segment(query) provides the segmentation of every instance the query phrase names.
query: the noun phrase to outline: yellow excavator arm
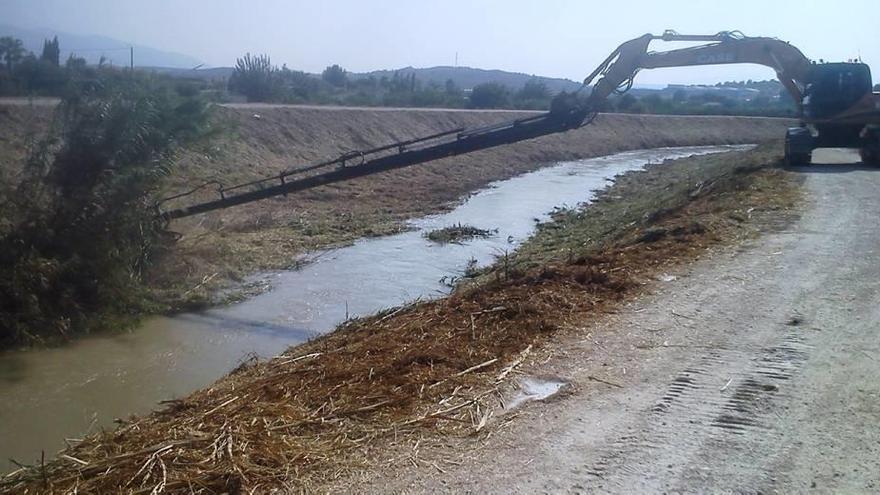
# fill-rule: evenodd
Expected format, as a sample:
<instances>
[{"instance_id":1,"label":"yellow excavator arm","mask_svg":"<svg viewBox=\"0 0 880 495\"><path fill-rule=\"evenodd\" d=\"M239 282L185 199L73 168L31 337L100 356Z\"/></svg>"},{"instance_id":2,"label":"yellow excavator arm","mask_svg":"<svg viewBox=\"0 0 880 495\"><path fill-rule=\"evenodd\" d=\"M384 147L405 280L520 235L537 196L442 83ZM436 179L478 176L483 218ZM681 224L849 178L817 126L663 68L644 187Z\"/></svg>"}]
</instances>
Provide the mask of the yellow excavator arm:
<instances>
[{"instance_id":1,"label":"yellow excavator arm","mask_svg":"<svg viewBox=\"0 0 880 495\"><path fill-rule=\"evenodd\" d=\"M758 37L747 37L738 32L722 32L712 35L681 35L669 29L661 35L646 34L622 44L585 79L584 86L594 85L584 105L590 108L599 108L602 102L613 93L629 89L636 74L643 69L745 63L760 64L774 69L779 79L798 105L802 107L807 74L811 65L810 60L795 47L786 42L774 38ZM661 52L648 51L650 43L656 40L694 42L710 42L707 44Z\"/></svg>"}]
</instances>

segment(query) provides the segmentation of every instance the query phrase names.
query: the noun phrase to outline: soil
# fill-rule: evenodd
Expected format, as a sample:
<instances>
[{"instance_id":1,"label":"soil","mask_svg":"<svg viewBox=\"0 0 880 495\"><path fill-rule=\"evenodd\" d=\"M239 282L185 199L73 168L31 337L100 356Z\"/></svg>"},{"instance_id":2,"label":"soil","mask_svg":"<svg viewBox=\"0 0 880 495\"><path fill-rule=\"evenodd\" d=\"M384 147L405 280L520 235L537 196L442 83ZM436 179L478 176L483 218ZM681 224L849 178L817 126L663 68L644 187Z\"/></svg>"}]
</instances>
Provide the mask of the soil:
<instances>
[{"instance_id":1,"label":"soil","mask_svg":"<svg viewBox=\"0 0 880 495\"><path fill-rule=\"evenodd\" d=\"M431 489L516 491L519 484L477 484L468 463L472 458L490 474L517 479L482 453L520 454L505 466L518 473L531 463L530 448L540 436L508 436L518 426L517 413L527 422L547 419L536 408L571 403L606 387L615 391L636 388L642 383L617 367L617 345L637 362L636 352L684 352L682 348L659 339L691 334L686 329L672 335L632 334L638 327L615 327L613 312L643 314L638 309L653 291L666 290L655 279L685 268L685 263L715 248L755 237L759 227L786 225L799 198L796 176L767 166L778 162L778 145L750 152L686 159L648 169L616 184L598 202L582 211L562 215L541 230L516 259L502 261L479 281L445 299L402 307L344 325L335 332L262 363L247 363L217 383L149 416L129 419L117 431L87 438L66 450L58 460L2 479L0 489L107 491L120 490L212 491L323 490ZM540 376L563 373L571 387L551 378L531 382L530 391L555 386L568 399L522 408L523 413L509 412L502 405L518 389L517 378L523 369ZM697 317L696 296L720 298L717 293L696 291L671 312L685 329ZM550 455L541 460L549 466L564 464ZM522 450L505 450L505 446L519 439ZM577 436L563 431L557 438L561 443ZM591 239L581 237L589 232L606 232ZM788 351L765 351L771 359ZM750 382L731 384L746 391ZM632 215L637 219L622 225L619 221ZM609 415L601 420L614 423L616 416Z\"/></svg>"}]
</instances>

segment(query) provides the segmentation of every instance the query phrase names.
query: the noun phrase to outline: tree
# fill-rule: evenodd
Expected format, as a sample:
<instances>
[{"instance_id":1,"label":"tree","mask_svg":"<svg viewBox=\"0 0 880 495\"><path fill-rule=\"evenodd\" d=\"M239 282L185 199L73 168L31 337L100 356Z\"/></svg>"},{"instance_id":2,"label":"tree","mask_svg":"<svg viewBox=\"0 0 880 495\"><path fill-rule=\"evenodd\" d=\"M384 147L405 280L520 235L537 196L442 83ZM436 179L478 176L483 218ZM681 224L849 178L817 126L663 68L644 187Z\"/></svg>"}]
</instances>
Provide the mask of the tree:
<instances>
[{"instance_id":1,"label":"tree","mask_svg":"<svg viewBox=\"0 0 880 495\"><path fill-rule=\"evenodd\" d=\"M14 66L24 57L25 53L21 40L11 37L5 36L7 37L0 37L0 55L6 64L7 71L11 73Z\"/></svg>"},{"instance_id":2,"label":"tree","mask_svg":"<svg viewBox=\"0 0 880 495\"><path fill-rule=\"evenodd\" d=\"M50 63L56 67L60 65L60 49L57 35L51 40L44 40L42 54L40 58L43 61Z\"/></svg>"},{"instance_id":3,"label":"tree","mask_svg":"<svg viewBox=\"0 0 880 495\"><path fill-rule=\"evenodd\" d=\"M649 113L665 113L666 107L664 100L657 93L652 93L641 98L641 102L644 109Z\"/></svg>"},{"instance_id":4,"label":"tree","mask_svg":"<svg viewBox=\"0 0 880 495\"><path fill-rule=\"evenodd\" d=\"M876 84L875 86L874 84L873 91L876 92L880 92L880 84Z\"/></svg>"},{"instance_id":5,"label":"tree","mask_svg":"<svg viewBox=\"0 0 880 495\"><path fill-rule=\"evenodd\" d=\"M395 71L390 79L383 78L383 83L390 93L406 93L410 92L410 88L411 80L409 76L400 73L400 71Z\"/></svg>"},{"instance_id":6,"label":"tree","mask_svg":"<svg viewBox=\"0 0 880 495\"><path fill-rule=\"evenodd\" d=\"M32 54L28 54L15 66L14 73L15 77L19 82L19 88L20 92L29 94L50 95L59 95L67 82L68 77L61 68L48 61L38 58Z\"/></svg>"},{"instance_id":7,"label":"tree","mask_svg":"<svg viewBox=\"0 0 880 495\"><path fill-rule=\"evenodd\" d=\"M786 107L795 108L797 106L795 101L791 94L785 89L780 89L778 95L778 100L781 105Z\"/></svg>"},{"instance_id":8,"label":"tree","mask_svg":"<svg viewBox=\"0 0 880 495\"><path fill-rule=\"evenodd\" d=\"M105 71L81 82L64 96L45 140L35 144L22 172L22 182L4 205L10 224L0 232L0 344L26 343L45 338L62 339L112 323L112 317L134 313L143 304L138 282L157 250L163 227L155 218L154 195L172 165L175 147L206 135L207 108L197 95L185 96L151 78L119 77L120 71Z\"/></svg>"},{"instance_id":9,"label":"tree","mask_svg":"<svg viewBox=\"0 0 880 495\"><path fill-rule=\"evenodd\" d=\"M284 90L284 101L306 100L307 101L314 97L319 91L320 84L319 80L301 71L293 71L289 69L284 65L279 73L279 78Z\"/></svg>"},{"instance_id":10,"label":"tree","mask_svg":"<svg viewBox=\"0 0 880 495\"><path fill-rule=\"evenodd\" d=\"M329 84L335 87L344 87L347 82L347 71L337 64L333 65L329 66L322 72L322 79Z\"/></svg>"},{"instance_id":11,"label":"tree","mask_svg":"<svg viewBox=\"0 0 880 495\"><path fill-rule=\"evenodd\" d=\"M461 90L455 83L452 79L447 79L445 83L445 91L447 95L453 96L457 96L461 94Z\"/></svg>"},{"instance_id":12,"label":"tree","mask_svg":"<svg viewBox=\"0 0 880 495\"><path fill-rule=\"evenodd\" d=\"M549 98L550 94L548 89L545 83L539 79L534 78L527 81L518 95L521 100L543 100Z\"/></svg>"},{"instance_id":13,"label":"tree","mask_svg":"<svg viewBox=\"0 0 880 495\"><path fill-rule=\"evenodd\" d=\"M680 103L684 103L687 99L687 93L682 89L677 89L673 94L672 98L673 102L680 104Z\"/></svg>"},{"instance_id":14,"label":"tree","mask_svg":"<svg viewBox=\"0 0 880 495\"><path fill-rule=\"evenodd\" d=\"M86 69L87 65L85 58L75 56L73 53L71 53L65 63L65 68L71 71L82 71Z\"/></svg>"},{"instance_id":15,"label":"tree","mask_svg":"<svg viewBox=\"0 0 880 495\"><path fill-rule=\"evenodd\" d=\"M265 55L253 56L248 52L243 58L238 58L233 73L230 77L228 83L229 90L245 95L249 101L270 101L276 91L278 82L277 74L278 68L272 65L269 56Z\"/></svg>"},{"instance_id":16,"label":"tree","mask_svg":"<svg viewBox=\"0 0 880 495\"><path fill-rule=\"evenodd\" d=\"M475 86L472 91L470 98L470 106L474 108L498 108L507 105L509 96L507 88L502 84L495 82L489 82Z\"/></svg>"},{"instance_id":17,"label":"tree","mask_svg":"<svg viewBox=\"0 0 880 495\"><path fill-rule=\"evenodd\" d=\"M769 107L771 103L771 101L769 97L765 95L760 95L760 94L752 99L750 103L755 107L759 109L765 109Z\"/></svg>"},{"instance_id":18,"label":"tree","mask_svg":"<svg viewBox=\"0 0 880 495\"><path fill-rule=\"evenodd\" d=\"M550 98L550 92L544 82L537 78L532 78L525 83L522 89L515 94L515 104L516 108L527 109L545 109L548 105Z\"/></svg>"},{"instance_id":19,"label":"tree","mask_svg":"<svg viewBox=\"0 0 880 495\"><path fill-rule=\"evenodd\" d=\"M624 94L620 99L618 103L618 110L625 112L636 111L640 109L640 106L637 98L630 94Z\"/></svg>"}]
</instances>

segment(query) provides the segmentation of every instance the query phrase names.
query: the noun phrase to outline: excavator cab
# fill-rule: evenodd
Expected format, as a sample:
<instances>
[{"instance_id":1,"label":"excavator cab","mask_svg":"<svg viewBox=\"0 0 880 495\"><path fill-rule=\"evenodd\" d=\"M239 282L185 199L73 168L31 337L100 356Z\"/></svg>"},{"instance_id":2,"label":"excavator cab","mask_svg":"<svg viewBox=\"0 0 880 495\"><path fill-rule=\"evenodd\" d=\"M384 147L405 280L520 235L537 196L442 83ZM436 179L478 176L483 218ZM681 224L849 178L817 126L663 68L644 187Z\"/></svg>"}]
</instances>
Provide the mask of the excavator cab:
<instances>
[{"instance_id":1,"label":"excavator cab","mask_svg":"<svg viewBox=\"0 0 880 495\"><path fill-rule=\"evenodd\" d=\"M788 130L785 143L785 156L788 163L794 165L810 164L813 149L840 147L861 149L863 160L867 163L876 163L875 150L878 141L872 136L865 136L866 127L864 122L848 122L835 117L851 109L872 92L872 78L870 69L865 63L848 62L812 64L806 74L802 106L804 119L811 123L816 132L811 132L806 125Z\"/></svg>"},{"instance_id":2,"label":"excavator cab","mask_svg":"<svg viewBox=\"0 0 880 495\"><path fill-rule=\"evenodd\" d=\"M808 73L804 95L803 104L805 116L810 119L821 119L830 118L848 109L866 95L872 92L872 79L870 69L865 63L824 63L812 65Z\"/></svg>"}]
</instances>

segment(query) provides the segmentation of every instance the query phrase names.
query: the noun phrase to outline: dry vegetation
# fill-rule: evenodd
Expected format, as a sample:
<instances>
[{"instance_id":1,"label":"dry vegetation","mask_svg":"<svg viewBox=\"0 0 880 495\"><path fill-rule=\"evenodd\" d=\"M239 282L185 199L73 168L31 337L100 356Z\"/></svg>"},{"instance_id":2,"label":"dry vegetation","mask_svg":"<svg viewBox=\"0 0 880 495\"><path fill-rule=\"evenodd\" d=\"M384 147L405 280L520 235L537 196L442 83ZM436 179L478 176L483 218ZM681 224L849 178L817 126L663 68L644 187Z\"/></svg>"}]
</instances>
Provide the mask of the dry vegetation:
<instances>
[{"instance_id":1,"label":"dry vegetation","mask_svg":"<svg viewBox=\"0 0 880 495\"><path fill-rule=\"evenodd\" d=\"M424 234L424 237L433 242L441 244L450 243L459 243L463 241L479 237L482 238L490 237L498 232L496 230L482 229L469 225L459 223L430 231Z\"/></svg>"},{"instance_id":2,"label":"dry vegetation","mask_svg":"<svg viewBox=\"0 0 880 495\"><path fill-rule=\"evenodd\" d=\"M64 451L55 461L11 474L0 481L0 492L150 493L167 492L225 493L309 490L364 469L416 461L410 454L397 458L393 447L443 435L468 435L492 429L498 389L531 350L592 319L646 289L645 282L670 265L695 258L710 245L752 235L789 210L800 198L796 181L783 171L768 166L778 162L777 146L744 153L684 159L626 175L587 209L558 214L555 222L545 225L514 259L496 265L475 284L461 289L446 299L399 308L345 325L334 333L290 350L269 362L247 364L211 386L150 415L128 420L117 431L90 437Z\"/></svg>"}]
</instances>

